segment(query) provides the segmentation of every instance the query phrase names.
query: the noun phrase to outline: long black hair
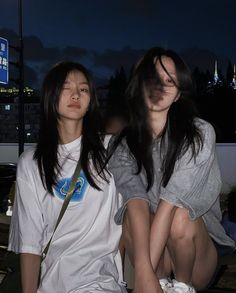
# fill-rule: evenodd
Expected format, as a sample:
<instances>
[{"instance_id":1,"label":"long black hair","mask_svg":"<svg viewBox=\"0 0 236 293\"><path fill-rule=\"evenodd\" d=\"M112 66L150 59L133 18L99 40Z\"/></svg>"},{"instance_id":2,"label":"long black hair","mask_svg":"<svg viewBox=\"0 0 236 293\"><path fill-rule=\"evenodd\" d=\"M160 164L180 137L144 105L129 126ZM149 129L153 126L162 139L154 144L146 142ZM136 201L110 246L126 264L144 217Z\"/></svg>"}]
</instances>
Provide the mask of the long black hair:
<instances>
[{"instance_id":1,"label":"long black hair","mask_svg":"<svg viewBox=\"0 0 236 293\"><path fill-rule=\"evenodd\" d=\"M173 172L176 160L182 156L190 147L192 151L192 158L196 156L202 146L202 136L194 121L195 117L199 116L193 102L194 88L190 71L178 54L171 50L167 50L157 47L150 49L138 63L133 72L127 88L126 95L127 104L129 116L129 122L128 126L120 135L114 145L116 145L125 136L130 150L137 162L137 174L141 171L142 167L145 169L147 177L147 190L149 190L153 184L154 178L154 171L152 155L153 135L149 123L149 118L148 109L145 101L144 92L145 87L149 86L154 83L156 86L163 87L162 82L155 67L155 63L159 60L162 67L172 80L175 85L178 89L180 94L179 98L176 102L172 104L169 110L166 125L161 135L161 151L163 156L162 167L163 172L162 185L166 186ZM176 69L177 82L175 82L164 66L162 60L165 56L171 58L175 65ZM165 147L164 139L167 134L168 138L168 143Z\"/></svg>"},{"instance_id":2,"label":"long black hair","mask_svg":"<svg viewBox=\"0 0 236 293\"><path fill-rule=\"evenodd\" d=\"M83 119L81 147L81 165L83 170L90 185L99 190L99 188L95 181L95 174L90 170L89 161L91 158L96 171L102 179L107 180L106 176L107 170L104 164L106 157L106 152L103 143L103 138L100 134L102 131L100 114L98 107L98 103L94 87L88 70L82 65L78 63L63 61L53 66L46 76L43 82L42 88L40 108L40 125L39 138L34 155L34 158L37 162L41 179L45 188L52 194L52 187L56 184L61 167L58 158L58 146L60 139L58 129L58 118L59 120L58 110L59 98L65 81L69 73L76 71L83 73L88 82L90 93L90 102L89 107Z\"/></svg>"}]
</instances>

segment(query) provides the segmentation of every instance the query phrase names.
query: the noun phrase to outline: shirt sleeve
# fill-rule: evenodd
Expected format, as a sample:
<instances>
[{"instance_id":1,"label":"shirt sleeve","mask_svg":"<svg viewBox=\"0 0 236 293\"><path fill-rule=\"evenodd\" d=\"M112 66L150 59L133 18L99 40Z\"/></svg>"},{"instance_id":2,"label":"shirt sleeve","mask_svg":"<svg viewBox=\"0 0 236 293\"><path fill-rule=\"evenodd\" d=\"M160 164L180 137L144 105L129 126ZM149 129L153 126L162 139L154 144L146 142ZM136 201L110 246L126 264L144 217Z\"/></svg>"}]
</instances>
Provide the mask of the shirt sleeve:
<instances>
[{"instance_id":1,"label":"shirt sleeve","mask_svg":"<svg viewBox=\"0 0 236 293\"><path fill-rule=\"evenodd\" d=\"M42 243L44 227L43 220L41 205L40 201L37 194L36 185L33 181L33 170L29 169L29 165L25 164L23 157L19 162L17 168L16 190L13 211L10 228L9 239L9 244L8 249L17 253L30 253L40 255L42 251Z\"/></svg>"},{"instance_id":2,"label":"shirt sleeve","mask_svg":"<svg viewBox=\"0 0 236 293\"><path fill-rule=\"evenodd\" d=\"M117 224L121 224L123 220L123 216L128 202L133 199L140 199L149 202L147 195L146 188L141 180L139 175L136 174L137 168L136 162L133 156L129 152L127 144L123 140L113 154L109 162L109 166L108 167L114 178L117 190L122 196L123 201L122 205L115 216L115 220Z\"/></svg>"},{"instance_id":3,"label":"shirt sleeve","mask_svg":"<svg viewBox=\"0 0 236 293\"><path fill-rule=\"evenodd\" d=\"M199 126L203 136L203 145L195 159L191 157L191 151L189 150L177 161L172 175L166 187L161 187L160 198L174 204L174 205L188 209L190 217L194 219L201 216L207 212L215 202L218 199L222 184L221 177L216 155L215 146L215 133L213 128L209 123L205 123Z\"/></svg>"}]
</instances>

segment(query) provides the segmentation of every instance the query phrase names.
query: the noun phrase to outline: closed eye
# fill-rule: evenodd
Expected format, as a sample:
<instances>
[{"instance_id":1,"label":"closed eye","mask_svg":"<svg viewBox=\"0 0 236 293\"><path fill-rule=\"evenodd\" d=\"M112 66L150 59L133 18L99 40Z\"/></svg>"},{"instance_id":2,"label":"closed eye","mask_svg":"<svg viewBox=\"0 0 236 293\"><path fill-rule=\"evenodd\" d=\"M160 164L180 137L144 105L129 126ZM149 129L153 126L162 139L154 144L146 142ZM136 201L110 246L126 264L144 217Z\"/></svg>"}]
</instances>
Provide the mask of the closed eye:
<instances>
[{"instance_id":1,"label":"closed eye","mask_svg":"<svg viewBox=\"0 0 236 293\"><path fill-rule=\"evenodd\" d=\"M168 78L164 81L164 85L167 86L171 87L176 86L176 82L172 79L170 78Z\"/></svg>"},{"instance_id":2,"label":"closed eye","mask_svg":"<svg viewBox=\"0 0 236 293\"><path fill-rule=\"evenodd\" d=\"M81 88L80 91L82 92L89 93L89 89L87 88Z\"/></svg>"},{"instance_id":3,"label":"closed eye","mask_svg":"<svg viewBox=\"0 0 236 293\"><path fill-rule=\"evenodd\" d=\"M167 83L172 84L175 82L173 80L169 78L169 79L166 80Z\"/></svg>"}]
</instances>

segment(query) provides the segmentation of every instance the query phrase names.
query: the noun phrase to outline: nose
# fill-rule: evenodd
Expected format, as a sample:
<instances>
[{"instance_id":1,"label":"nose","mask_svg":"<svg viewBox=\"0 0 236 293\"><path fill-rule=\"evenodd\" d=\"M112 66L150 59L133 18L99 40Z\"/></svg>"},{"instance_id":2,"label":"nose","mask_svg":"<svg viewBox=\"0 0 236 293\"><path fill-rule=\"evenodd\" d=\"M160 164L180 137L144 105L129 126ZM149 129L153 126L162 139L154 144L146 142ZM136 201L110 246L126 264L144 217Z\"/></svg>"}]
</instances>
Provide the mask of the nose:
<instances>
[{"instance_id":1,"label":"nose","mask_svg":"<svg viewBox=\"0 0 236 293\"><path fill-rule=\"evenodd\" d=\"M76 101L80 99L80 93L81 92L77 91L73 93L72 96L72 100Z\"/></svg>"}]
</instances>

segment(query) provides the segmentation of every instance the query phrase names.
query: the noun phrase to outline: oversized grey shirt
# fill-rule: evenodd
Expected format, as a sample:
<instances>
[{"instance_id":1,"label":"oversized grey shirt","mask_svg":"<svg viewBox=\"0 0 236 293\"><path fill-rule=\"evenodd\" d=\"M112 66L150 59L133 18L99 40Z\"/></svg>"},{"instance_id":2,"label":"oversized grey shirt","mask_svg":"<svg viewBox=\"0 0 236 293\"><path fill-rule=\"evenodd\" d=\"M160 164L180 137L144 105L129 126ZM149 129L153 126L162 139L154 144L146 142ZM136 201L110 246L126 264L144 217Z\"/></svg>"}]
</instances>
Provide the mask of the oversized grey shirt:
<instances>
[{"instance_id":1,"label":"oversized grey shirt","mask_svg":"<svg viewBox=\"0 0 236 293\"><path fill-rule=\"evenodd\" d=\"M219 244L233 247L235 244L233 240L227 236L221 222L221 213L219 200L219 196L222 184L221 177L216 155L215 146L215 132L212 126L202 119L196 119L195 122L202 134L203 140L203 146L194 160L191 155L191 149L188 150L181 158L177 160L171 177L166 187L161 186L161 182L163 173L161 169L162 159L160 149L160 140L156 139L153 142L153 146L152 153L155 173L153 187L147 192L146 190L147 182L144 169L137 175L137 165L135 159L129 150L125 140L122 141L114 153L109 163L109 168L114 177L117 187L123 198L123 205L118 211L115 217L116 222L121 224L124 212L126 208L128 201L137 198L149 202L151 212L155 213L158 203L162 199L182 208L186 208L189 212L189 216L193 220L199 217L203 218L210 236Z\"/></svg>"}]
</instances>

